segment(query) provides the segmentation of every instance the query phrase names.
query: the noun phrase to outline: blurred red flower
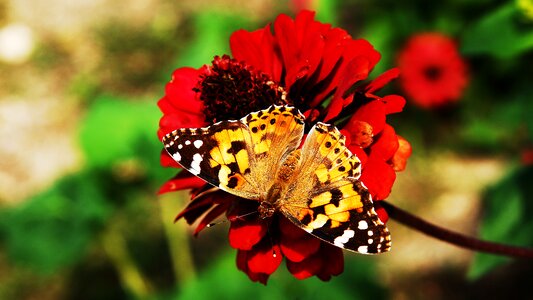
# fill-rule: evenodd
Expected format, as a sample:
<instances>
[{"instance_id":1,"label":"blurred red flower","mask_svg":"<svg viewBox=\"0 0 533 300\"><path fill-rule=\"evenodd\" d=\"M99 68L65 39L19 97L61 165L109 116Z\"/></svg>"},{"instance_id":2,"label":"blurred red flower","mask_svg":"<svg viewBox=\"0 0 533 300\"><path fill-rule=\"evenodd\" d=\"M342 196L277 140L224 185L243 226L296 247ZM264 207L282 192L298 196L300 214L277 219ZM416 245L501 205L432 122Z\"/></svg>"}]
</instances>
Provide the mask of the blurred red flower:
<instances>
[{"instance_id":1,"label":"blurred red flower","mask_svg":"<svg viewBox=\"0 0 533 300\"><path fill-rule=\"evenodd\" d=\"M372 195L379 217L385 222L388 217L378 202L388 197L395 179L395 171L403 170L405 163L411 152L409 143L395 134L394 128L386 123L386 115L402 111L405 101L401 96L391 95L380 97L373 94L399 75L398 69L389 70L371 82L363 82L380 58L380 54L365 40L352 38L343 30L315 21L313 12L303 11L293 19L281 14L273 24L252 32L241 30L235 32L229 40L234 59L226 55L214 59L212 63L199 69L181 68L176 70L167 86L165 96L157 103L163 112L158 133L160 139L168 132L181 127L201 127L220 120L236 119L274 104L288 104L297 107L306 117L306 127L319 121L335 124L347 138L347 146L362 162L362 180ZM201 217L195 235L224 212L231 222L229 236L230 245L237 250L237 267L248 275L251 280L265 283L285 257L288 270L297 278L302 279L315 275L324 281L343 272L343 255L341 249L319 240L294 225L279 213L265 220L249 213L256 211L260 203L237 197L216 189L185 170L161 186L160 193L192 188L192 201L175 219L184 218L190 225ZM180 167L164 150L160 159L164 166Z\"/></svg>"},{"instance_id":2,"label":"blurred red flower","mask_svg":"<svg viewBox=\"0 0 533 300\"><path fill-rule=\"evenodd\" d=\"M413 103L424 108L434 108L458 101L461 97L465 88L469 82L467 67L466 63L458 51L456 43L450 38L440 33L434 32L430 33L423 33L412 36L407 42L405 46L400 52L398 59L398 65L401 71L400 84L407 95L408 99L412 99Z\"/></svg>"}]
</instances>

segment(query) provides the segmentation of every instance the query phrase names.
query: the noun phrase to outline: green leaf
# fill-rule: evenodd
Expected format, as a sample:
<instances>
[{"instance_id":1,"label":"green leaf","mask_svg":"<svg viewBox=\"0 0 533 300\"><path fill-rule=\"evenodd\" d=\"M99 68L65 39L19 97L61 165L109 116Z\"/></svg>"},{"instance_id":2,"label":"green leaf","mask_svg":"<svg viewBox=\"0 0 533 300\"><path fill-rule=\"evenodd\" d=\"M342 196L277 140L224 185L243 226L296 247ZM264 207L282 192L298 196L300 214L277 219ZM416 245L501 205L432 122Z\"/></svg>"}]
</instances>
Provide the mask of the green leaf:
<instances>
[{"instance_id":1,"label":"green leaf","mask_svg":"<svg viewBox=\"0 0 533 300\"><path fill-rule=\"evenodd\" d=\"M138 102L126 101L110 97L102 97L96 101L90 108L82 124L80 134L80 142L90 166L103 167L108 167L113 163L119 160L125 160L137 157L139 153L135 145L144 143L148 147L156 147L162 149L156 135L158 127L158 121L161 115L156 105L155 101L149 102Z\"/></svg>"},{"instance_id":2,"label":"green leaf","mask_svg":"<svg viewBox=\"0 0 533 300\"><path fill-rule=\"evenodd\" d=\"M462 44L461 49L463 53L468 55L487 54L503 59L513 57L533 49L533 28L527 24L520 24L518 21L518 13L515 5L513 2L501 7L483 18L466 30L462 38Z\"/></svg>"},{"instance_id":3,"label":"green leaf","mask_svg":"<svg viewBox=\"0 0 533 300\"><path fill-rule=\"evenodd\" d=\"M111 212L111 208L99 190L97 176L89 173L81 173L74 176L67 177L59 181L49 190L35 196L21 205L0 212L0 225L3 243L10 261L30 268L42 274L51 274L64 267L74 263L82 257L97 232L101 229Z\"/></svg>"},{"instance_id":4,"label":"green leaf","mask_svg":"<svg viewBox=\"0 0 533 300\"><path fill-rule=\"evenodd\" d=\"M530 247L533 246L533 218L530 217L533 213L533 184L533 167L526 167L515 172L510 176L488 190L484 196L484 214L481 227L480 238L505 244ZM479 253L476 255L468 274L470 278L477 278L501 264L510 260L506 257Z\"/></svg>"}]
</instances>

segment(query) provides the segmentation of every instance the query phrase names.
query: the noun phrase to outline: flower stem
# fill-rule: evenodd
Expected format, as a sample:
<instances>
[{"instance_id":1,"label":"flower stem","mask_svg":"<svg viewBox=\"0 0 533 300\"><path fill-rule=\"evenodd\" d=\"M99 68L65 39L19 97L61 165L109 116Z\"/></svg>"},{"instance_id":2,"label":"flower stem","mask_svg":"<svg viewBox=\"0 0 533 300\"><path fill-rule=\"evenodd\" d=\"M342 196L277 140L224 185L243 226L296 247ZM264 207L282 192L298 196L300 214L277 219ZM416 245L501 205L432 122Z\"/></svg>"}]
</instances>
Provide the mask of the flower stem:
<instances>
[{"instance_id":1,"label":"flower stem","mask_svg":"<svg viewBox=\"0 0 533 300\"><path fill-rule=\"evenodd\" d=\"M381 201L380 203L385 209L389 215L389 217L411 228L430 236L466 249L482 252L518 258L533 258L533 249L515 246L513 246L481 240L458 233L430 223L385 201Z\"/></svg>"},{"instance_id":2,"label":"flower stem","mask_svg":"<svg viewBox=\"0 0 533 300\"><path fill-rule=\"evenodd\" d=\"M104 250L115 267L120 278L122 285L130 292L134 299L145 299L150 293L150 286L141 273L130 254L127 248L126 242L123 236L118 232L116 228L111 227L104 232L102 238L102 243Z\"/></svg>"},{"instance_id":3,"label":"flower stem","mask_svg":"<svg viewBox=\"0 0 533 300\"><path fill-rule=\"evenodd\" d=\"M165 231L169 245L169 249L172 260L174 273L176 277L176 282L178 285L182 285L187 281L195 278L196 274L189 241L189 234L188 234L185 222L179 222L175 225L173 221L177 212L183 208L189 197L187 191L181 191L176 193L172 193L172 197L160 197L161 205L161 215Z\"/></svg>"}]
</instances>

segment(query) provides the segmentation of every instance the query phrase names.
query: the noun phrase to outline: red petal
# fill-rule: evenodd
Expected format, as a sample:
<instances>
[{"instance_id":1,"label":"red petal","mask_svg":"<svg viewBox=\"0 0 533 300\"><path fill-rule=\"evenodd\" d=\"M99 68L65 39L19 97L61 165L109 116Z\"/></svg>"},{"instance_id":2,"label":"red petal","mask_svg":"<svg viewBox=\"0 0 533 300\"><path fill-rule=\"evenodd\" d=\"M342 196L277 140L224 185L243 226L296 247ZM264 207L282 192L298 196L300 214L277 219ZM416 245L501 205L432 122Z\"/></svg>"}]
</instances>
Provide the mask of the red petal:
<instances>
[{"instance_id":1,"label":"red petal","mask_svg":"<svg viewBox=\"0 0 533 300\"><path fill-rule=\"evenodd\" d=\"M237 250L236 264L238 269L244 272L247 272L248 270L247 259L247 255L249 251L243 250Z\"/></svg>"},{"instance_id":2,"label":"red petal","mask_svg":"<svg viewBox=\"0 0 533 300\"><path fill-rule=\"evenodd\" d=\"M251 272L257 273L272 274L278 267L281 263L283 257L280 250L279 246L275 245L271 246L269 243L265 242L253 248L248 254L248 267Z\"/></svg>"},{"instance_id":3,"label":"red petal","mask_svg":"<svg viewBox=\"0 0 533 300\"><path fill-rule=\"evenodd\" d=\"M197 85L201 71L190 67L183 67L174 71L171 81L166 85L165 92L165 97L160 100L158 104L163 113L166 114L179 112L184 113L202 115L203 109L203 103L199 98L197 93L192 89Z\"/></svg>"},{"instance_id":4,"label":"red petal","mask_svg":"<svg viewBox=\"0 0 533 300\"><path fill-rule=\"evenodd\" d=\"M280 245L283 253L288 259L294 262L299 262L310 256L318 250L321 243L319 239L311 235L295 225L285 217L280 217L279 225L281 232L281 241Z\"/></svg>"},{"instance_id":5,"label":"red petal","mask_svg":"<svg viewBox=\"0 0 533 300\"><path fill-rule=\"evenodd\" d=\"M322 258L323 262L324 261L328 263L323 264L323 267L317 275L321 280L326 281L330 279L332 275L336 276L342 273L344 269L344 259L342 249L339 248L326 243L323 243L321 248L319 254Z\"/></svg>"},{"instance_id":6,"label":"red petal","mask_svg":"<svg viewBox=\"0 0 533 300\"><path fill-rule=\"evenodd\" d=\"M282 14L278 16L274 23L275 38L278 43L283 60L286 73L285 78L285 87L290 88L294 82L308 74L312 74L319 65L324 45L323 37L319 34L321 25L319 22L314 21L314 12L308 11L303 11L298 14L294 21L286 15Z\"/></svg>"},{"instance_id":7,"label":"red petal","mask_svg":"<svg viewBox=\"0 0 533 300\"><path fill-rule=\"evenodd\" d=\"M162 194L179 190L188 189L198 188L206 184L205 181L191 174L188 171L184 170L179 172L176 176L163 184L159 189L158 194Z\"/></svg>"},{"instance_id":8,"label":"red petal","mask_svg":"<svg viewBox=\"0 0 533 300\"><path fill-rule=\"evenodd\" d=\"M386 117L386 112L384 103L378 100L375 100L371 102L364 105L357 110L350 121L356 120L363 121L368 123L372 126L374 135L379 134L385 125ZM345 128L345 129L349 130L350 126L350 122L349 122Z\"/></svg>"},{"instance_id":9,"label":"red petal","mask_svg":"<svg viewBox=\"0 0 533 300\"><path fill-rule=\"evenodd\" d=\"M279 225L281 232L282 235L288 237L288 238L299 239L305 236L306 236L310 234L306 232L298 227L285 217L280 217L279 221Z\"/></svg>"},{"instance_id":10,"label":"red petal","mask_svg":"<svg viewBox=\"0 0 533 300\"><path fill-rule=\"evenodd\" d=\"M344 48L344 56L352 58L360 56L367 58L369 62L369 70L373 69L381 57L380 53L374 49L373 45L366 40L362 39L358 39L354 40L350 40Z\"/></svg>"},{"instance_id":11,"label":"red petal","mask_svg":"<svg viewBox=\"0 0 533 300\"><path fill-rule=\"evenodd\" d=\"M269 276L268 274L251 272L248 267L248 255L251 251L242 250L238 250L237 253L236 263L238 269L246 273L250 279L254 282L260 282L265 285L266 285Z\"/></svg>"},{"instance_id":12,"label":"red petal","mask_svg":"<svg viewBox=\"0 0 533 300\"><path fill-rule=\"evenodd\" d=\"M374 200L382 200L387 198L390 193L392 187L396 177L396 174L393 170L391 166L384 162L382 158L370 155L366 164L362 172L361 180L369 190Z\"/></svg>"},{"instance_id":13,"label":"red petal","mask_svg":"<svg viewBox=\"0 0 533 300\"><path fill-rule=\"evenodd\" d=\"M398 68L393 68L383 73L374 79L366 88L366 92L369 93L373 93L378 90L382 88L392 80L398 77L400 73L400 69Z\"/></svg>"},{"instance_id":14,"label":"red petal","mask_svg":"<svg viewBox=\"0 0 533 300\"><path fill-rule=\"evenodd\" d=\"M352 39L349 35L345 30L338 28L330 28L323 34L326 43L323 52L322 63L317 81L319 82L331 75L332 71L339 62L344 54L345 46ZM332 89L337 85L332 84ZM325 90L329 93L329 89ZM333 82L336 83L335 79ZM346 63L347 61L343 62Z\"/></svg>"},{"instance_id":15,"label":"red petal","mask_svg":"<svg viewBox=\"0 0 533 300\"><path fill-rule=\"evenodd\" d=\"M406 101L404 97L397 95L389 95L382 98L381 99L385 104L386 115L387 114L398 113L402 111L404 106L405 106Z\"/></svg>"},{"instance_id":16,"label":"red petal","mask_svg":"<svg viewBox=\"0 0 533 300\"><path fill-rule=\"evenodd\" d=\"M251 250L253 246L257 244L265 235L267 231L267 223L263 220L253 220L249 221L239 221L231 222L229 233L229 239L231 247L242 250Z\"/></svg>"},{"instance_id":17,"label":"red petal","mask_svg":"<svg viewBox=\"0 0 533 300\"><path fill-rule=\"evenodd\" d=\"M282 252L287 259L293 262L300 262L308 258L312 255L317 252L320 247L321 241L317 238L307 233L304 237L297 239L292 238L288 236L284 236L282 235L280 244Z\"/></svg>"},{"instance_id":18,"label":"red petal","mask_svg":"<svg viewBox=\"0 0 533 300\"><path fill-rule=\"evenodd\" d=\"M320 255L314 255L300 262L294 262L288 259L286 262L287 267L290 273L297 279L302 280L317 274L322 268L324 263L330 263L324 260Z\"/></svg>"},{"instance_id":19,"label":"red petal","mask_svg":"<svg viewBox=\"0 0 533 300\"><path fill-rule=\"evenodd\" d=\"M326 122L337 116L341 112L342 108L351 102L352 97L349 98L351 100L347 101L345 100L349 99L344 97L345 92L353 85L357 82L366 78L367 78L369 71L369 62L368 58L364 57L356 57L348 63L344 69L340 73L342 74L338 83L337 91L336 90L331 103L328 107L328 112L324 120Z\"/></svg>"},{"instance_id":20,"label":"red petal","mask_svg":"<svg viewBox=\"0 0 533 300\"><path fill-rule=\"evenodd\" d=\"M393 127L385 123L385 126L378 138L374 142L370 148L371 156L377 156L381 157L385 162L392 158L395 153L397 152L399 145L398 139L395 132Z\"/></svg>"},{"instance_id":21,"label":"red petal","mask_svg":"<svg viewBox=\"0 0 533 300\"><path fill-rule=\"evenodd\" d=\"M313 97L314 98L309 105L311 107L319 106L324 99L333 93L334 89L336 88L341 77L341 71L344 67L351 59L351 57L346 55L345 51L346 45L352 41L351 37L347 33L347 32L339 28L328 28L322 34L325 40L325 44L322 57L321 65L318 71L318 76L315 74L312 75L317 77L315 82L324 85L322 89L318 90Z\"/></svg>"},{"instance_id":22,"label":"red petal","mask_svg":"<svg viewBox=\"0 0 533 300\"><path fill-rule=\"evenodd\" d=\"M237 60L246 62L249 65L270 75L275 82L280 82L282 70L283 67L279 53L275 48L275 41L270 29L270 25L268 25L263 28L252 32L248 32L244 30L239 30L233 33L230 38L230 45L232 54Z\"/></svg>"}]
</instances>

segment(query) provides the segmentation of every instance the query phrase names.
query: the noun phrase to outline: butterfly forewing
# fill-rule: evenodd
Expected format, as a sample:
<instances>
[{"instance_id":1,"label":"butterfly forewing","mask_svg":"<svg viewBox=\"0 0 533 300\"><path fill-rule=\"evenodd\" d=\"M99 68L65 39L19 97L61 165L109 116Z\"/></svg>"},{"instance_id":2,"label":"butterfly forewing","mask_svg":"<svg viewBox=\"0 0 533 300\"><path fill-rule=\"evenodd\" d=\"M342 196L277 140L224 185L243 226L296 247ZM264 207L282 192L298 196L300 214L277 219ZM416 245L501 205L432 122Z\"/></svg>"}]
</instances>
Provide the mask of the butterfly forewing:
<instances>
[{"instance_id":1,"label":"butterfly forewing","mask_svg":"<svg viewBox=\"0 0 533 300\"><path fill-rule=\"evenodd\" d=\"M178 129L168 134L162 139L168 153L181 165L191 173L224 190L240 197L255 200L259 200L265 196L276 175L283 157L299 146L303 133L303 117L295 108L284 106L272 106L267 109L252 113L238 121L223 121L204 128L196 128Z\"/></svg>"},{"instance_id":2,"label":"butterfly forewing","mask_svg":"<svg viewBox=\"0 0 533 300\"><path fill-rule=\"evenodd\" d=\"M339 247L365 254L379 253L388 251L390 247L390 235L388 229L379 219L374 210L370 194L358 179L360 175L360 161L345 147L345 138L334 126L318 123L310 132L302 148L300 167L296 171L293 179L289 184L289 192L284 195L282 201L282 212L297 225L321 239Z\"/></svg>"},{"instance_id":3,"label":"butterfly forewing","mask_svg":"<svg viewBox=\"0 0 533 300\"><path fill-rule=\"evenodd\" d=\"M259 196L257 192L257 183L251 180L251 155L249 146L251 142L251 137L246 125L239 121L223 121L205 128L189 128L176 130L166 135L163 140L166 149L173 159L190 172L211 184L238 196L250 199L257 199Z\"/></svg>"}]
</instances>

